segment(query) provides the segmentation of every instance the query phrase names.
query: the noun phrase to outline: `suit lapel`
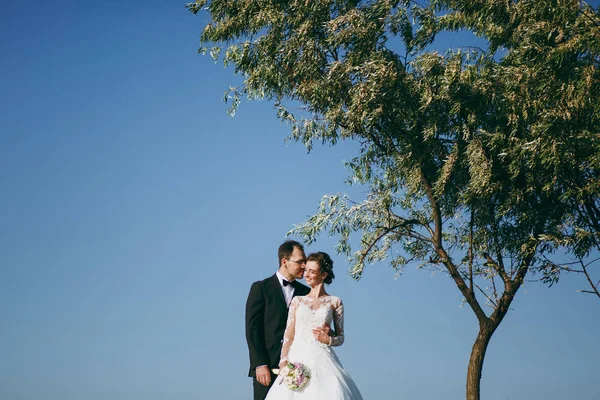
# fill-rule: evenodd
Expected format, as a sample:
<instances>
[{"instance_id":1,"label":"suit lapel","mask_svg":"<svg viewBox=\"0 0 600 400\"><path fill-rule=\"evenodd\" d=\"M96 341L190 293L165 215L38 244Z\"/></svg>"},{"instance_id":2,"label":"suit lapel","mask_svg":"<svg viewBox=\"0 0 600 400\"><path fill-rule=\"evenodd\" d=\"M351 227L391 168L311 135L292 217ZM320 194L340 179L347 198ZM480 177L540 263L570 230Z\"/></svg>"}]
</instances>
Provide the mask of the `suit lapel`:
<instances>
[{"instance_id":1,"label":"suit lapel","mask_svg":"<svg viewBox=\"0 0 600 400\"><path fill-rule=\"evenodd\" d=\"M284 295L283 290L275 273L270 280L270 284L271 288L272 291L279 300L283 307L287 308L287 303L286 303Z\"/></svg>"},{"instance_id":2,"label":"suit lapel","mask_svg":"<svg viewBox=\"0 0 600 400\"><path fill-rule=\"evenodd\" d=\"M301 290L301 284L296 280L295 279L292 283L294 290L292 298L297 296L302 295Z\"/></svg>"}]
</instances>

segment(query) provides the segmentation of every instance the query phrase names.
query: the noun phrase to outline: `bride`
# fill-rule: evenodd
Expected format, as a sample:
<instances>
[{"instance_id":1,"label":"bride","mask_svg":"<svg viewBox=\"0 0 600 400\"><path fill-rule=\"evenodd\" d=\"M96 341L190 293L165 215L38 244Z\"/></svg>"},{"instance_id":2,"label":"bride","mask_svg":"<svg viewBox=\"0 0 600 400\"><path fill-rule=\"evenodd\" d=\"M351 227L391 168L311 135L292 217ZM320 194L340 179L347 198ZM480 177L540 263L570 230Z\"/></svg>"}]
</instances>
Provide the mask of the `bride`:
<instances>
[{"instance_id":1,"label":"bride","mask_svg":"<svg viewBox=\"0 0 600 400\"><path fill-rule=\"evenodd\" d=\"M340 298L328 295L323 284L330 284L334 278L333 263L329 255L323 252L317 252L308 256L305 273L305 280L312 290L308 295L295 297L290 304L288 317L281 355L280 369L289 362L301 362L309 368L311 377L306 386L296 392L280 382L282 378L278 377L268 394L265 400L362 400L362 396L349 374L345 371L332 347L343 345L344 339L344 328L343 305ZM326 324L331 325L333 320L336 336L330 336L321 328Z\"/></svg>"}]
</instances>

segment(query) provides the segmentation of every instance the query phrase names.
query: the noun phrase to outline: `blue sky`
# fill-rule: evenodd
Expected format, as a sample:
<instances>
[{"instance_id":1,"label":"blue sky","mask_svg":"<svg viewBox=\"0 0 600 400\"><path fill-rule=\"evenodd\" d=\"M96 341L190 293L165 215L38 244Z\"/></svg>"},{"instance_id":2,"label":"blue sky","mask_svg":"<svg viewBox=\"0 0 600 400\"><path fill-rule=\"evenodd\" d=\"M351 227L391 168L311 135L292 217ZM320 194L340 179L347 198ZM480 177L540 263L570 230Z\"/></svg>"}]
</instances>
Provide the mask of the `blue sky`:
<instances>
[{"instance_id":1,"label":"blue sky","mask_svg":"<svg viewBox=\"0 0 600 400\"><path fill-rule=\"evenodd\" d=\"M277 268L276 251L288 230L314 212L322 194L348 190L343 160L354 156L353 143L317 148L309 155L301 144L283 142L289 129L278 121L269 102L244 103L233 119L221 99L226 87L240 81L232 72L195 53L205 16L188 14L182 2L150 0L145 2L119 1L87 2L58 0L45 3L7 2L0 17L0 264L0 394L2 400L87 400L238 399L251 397L251 381L246 377L248 361L244 335L244 305L250 284L273 273ZM367 399L463 399L469 352L477 332L476 320L449 279L410 267L395 281L394 271L383 263L369 268L360 282L350 280L343 257L333 254L334 239L322 237L306 251L326 251L334 256L337 277L329 291L343 298L346 306L346 342L337 353ZM586 283L573 275L550 289L532 281L523 288L489 346L483 371L482 396L485 400L551 400L600 398L597 364L600 353L600 300L575 292Z\"/></svg>"}]
</instances>

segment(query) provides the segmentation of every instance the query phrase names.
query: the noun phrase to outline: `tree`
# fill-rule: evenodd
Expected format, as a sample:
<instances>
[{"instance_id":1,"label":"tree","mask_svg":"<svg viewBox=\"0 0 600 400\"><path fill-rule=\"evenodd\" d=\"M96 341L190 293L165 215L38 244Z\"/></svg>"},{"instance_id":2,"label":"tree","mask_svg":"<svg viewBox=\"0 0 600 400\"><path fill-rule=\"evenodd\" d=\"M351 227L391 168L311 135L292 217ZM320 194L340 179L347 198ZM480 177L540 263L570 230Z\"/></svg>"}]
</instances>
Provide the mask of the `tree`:
<instances>
[{"instance_id":1,"label":"tree","mask_svg":"<svg viewBox=\"0 0 600 400\"><path fill-rule=\"evenodd\" d=\"M201 33L201 52L208 52L245 77L243 85L229 90L234 111L243 95L250 99L265 98L274 102L278 117L291 125L291 138L305 144L310 152L314 141L335 145L340 140L353 140L360 144L359 154L349 163L350 182L370 188L366 198L355 202L343 194L324 195L316 214L292 231L311 243L324 230L340 238L337 249L352 261L351 275L359 280L368 264L388 259L398 272L411 261L446 272L451 278L480 323L467 371L466 399L480 399L480 380L486 348L527 277L537 274L549 285L557 281L561 270L551 259L558 250L578 259L588 257L600 241L599 229L600 151L600 21L597 10L575 0L435 0L422 5L410 1L290 0L199 0L187 6L194 14L207 9L211 19ZM486 48L456 47L441 55L429 47L440 33L468 29L488 42ZM361 235L357 250L352 239L354 233ZM304 107L300 112L289 111L299 103Z\"/></svg>"}]
</instances>

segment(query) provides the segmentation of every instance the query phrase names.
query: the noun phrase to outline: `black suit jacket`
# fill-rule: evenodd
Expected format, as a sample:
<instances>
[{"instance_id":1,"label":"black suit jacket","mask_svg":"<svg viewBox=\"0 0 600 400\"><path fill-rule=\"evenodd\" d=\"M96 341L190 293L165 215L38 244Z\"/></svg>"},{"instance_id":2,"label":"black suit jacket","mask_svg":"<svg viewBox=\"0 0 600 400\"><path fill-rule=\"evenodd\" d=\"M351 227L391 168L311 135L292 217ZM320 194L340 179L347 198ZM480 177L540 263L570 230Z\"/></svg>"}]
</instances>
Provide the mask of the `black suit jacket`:
<instances>
[{"instance_id":1,"label":"black suit jacket","mask_svg":"<svg viewBox=\"0 0 600 400\"><path fill-rule=\"evenodd\" d=\"M274 275L261 281L254 282L251 287L246 304L246 313L245 317L246 335L250 359L249 375L254 377L256 367L266 364L270 368L277 368L280 358L282 343L287 321L288 311L283 291L276 275ZM310 292L310 288L300 283L294 281L294 296L305 295Z\"/></svg>"}]
</instances>

